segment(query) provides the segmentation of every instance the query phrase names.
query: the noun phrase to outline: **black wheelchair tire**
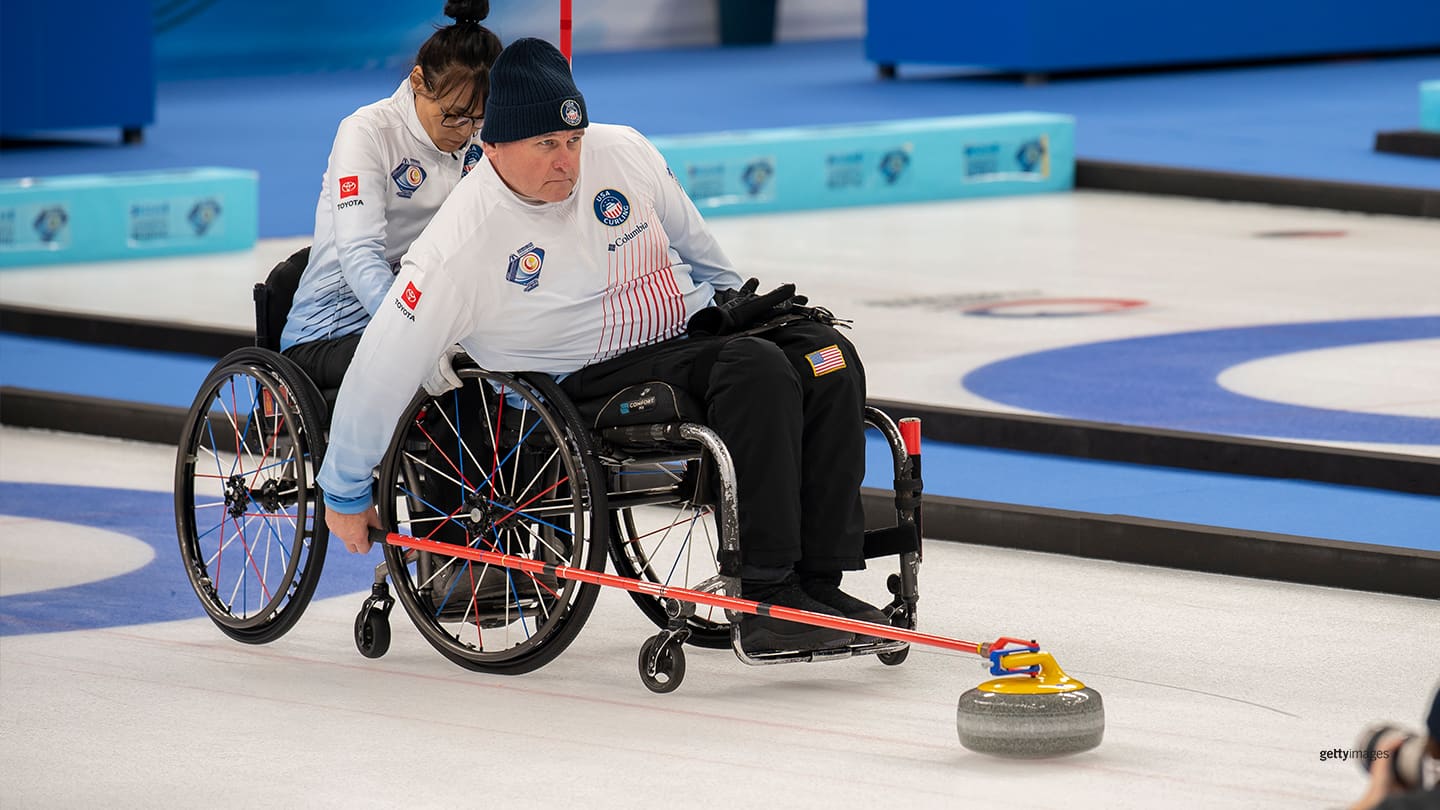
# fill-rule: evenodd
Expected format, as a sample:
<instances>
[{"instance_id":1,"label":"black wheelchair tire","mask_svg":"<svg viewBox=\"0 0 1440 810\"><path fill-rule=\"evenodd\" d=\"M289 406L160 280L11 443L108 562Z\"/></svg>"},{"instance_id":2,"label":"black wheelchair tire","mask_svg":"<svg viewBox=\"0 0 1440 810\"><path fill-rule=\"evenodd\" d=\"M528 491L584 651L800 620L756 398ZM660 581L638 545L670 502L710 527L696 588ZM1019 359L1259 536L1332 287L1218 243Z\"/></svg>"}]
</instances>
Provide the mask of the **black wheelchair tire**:
<instances>
[{"instance_id":1,"label":"black wheelchair tire","mask_svg":"<svg viewBox=\"0 0 1440 810\"><path fill-rule=\"evenodd\" d=\"M513 650L487 651L467 643L445 626L441 611L435 611L410 572L415 556L399 546L386 545L383 550L395 594L421 635L448 660L469 670L506 675L524 674L551 663L574 640L592 611L600 586L571 580L557 580L556 587L566 596L562 611L546 617L543 625L537 623L535 637L528 637ZM574 483L569 498L574 504L572 518L590 526L585 548L578 554L580 567L603 572L608 538L608 522L603 478L578 413L551 379L542 375L495 373L473 368L458 369L459 377L483 391L491 383L524 398L546 427L546 436L555 446L568 480ZM383 497L378 498L382 523L392 532L405 533L397 503L409 497L400 483L405 480L406 442L410 440L410 426L418 423L435 400L421 391L414 397L397 426L379 471ZM475 633L484 639L477 616Z\"/></svg>"},{"instance_id":2,"label":"black wheelchair tire","mask_svg":"<svg viewBox=\"0 0 1440 810\"><path fill-rule=\"evenodd\" d=\"M315 592L322 572L328 541L323 502L312 478L322 464L325 449L323 400L308 377L291 360L266 349L247 347L233 351L219 361L206 378L187 413L177 451L174 488L177 537L187 577L209 618L224 634L241 643L264 644L282 637L301 618ZM287 413L293 408L298 421L286 418L288 439L298 446L296 517L289 564L273 588L264 588L270 597L262 610L239 616L225 604L224 588L217 588L200 545L206 532L197 531L196 500L197 465L207 435L214 444L211 414L221 386L239 376L250 377ZM276 393L289 393L289 397L274 397Z\"/></svg>"}]
</instances>

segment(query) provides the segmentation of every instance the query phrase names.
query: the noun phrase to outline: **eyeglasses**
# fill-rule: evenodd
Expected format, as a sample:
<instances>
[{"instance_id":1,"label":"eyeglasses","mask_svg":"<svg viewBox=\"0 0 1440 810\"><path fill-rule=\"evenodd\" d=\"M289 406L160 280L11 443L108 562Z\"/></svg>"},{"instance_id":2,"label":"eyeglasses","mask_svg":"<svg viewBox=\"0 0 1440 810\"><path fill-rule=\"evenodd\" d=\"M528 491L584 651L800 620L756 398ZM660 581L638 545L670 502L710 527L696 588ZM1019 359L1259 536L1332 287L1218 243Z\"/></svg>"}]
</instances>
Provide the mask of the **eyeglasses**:
<instances>
[{"instance_id":1,"label":"eyeglasses","mask_svg":"<svg viewBox=\"0 0 1440 810\"><path fill-rule=\"evenodd\" d=\"M468 126L479 128L483 125L484 115L474 116L466 116L450 114L445 114L441 120L441 126L448 128L460 128Z\"/></svg>"},{"instance_id":2,"label":"eyeglasses","mask_svg":"<svg viewBox=\"0 0 1440 810\"><path fill-rule=\"evenodd\" d=\"M448 128L460 128L470 126L478 129L482 127L484 119L483 113L479 115L462 115L445 112L442 107L441 126ZM425 97L439 105L439 100L430 87L426 79L426 88L431 92L422 94L416 93Z\"/></svg>"}]
</instances>

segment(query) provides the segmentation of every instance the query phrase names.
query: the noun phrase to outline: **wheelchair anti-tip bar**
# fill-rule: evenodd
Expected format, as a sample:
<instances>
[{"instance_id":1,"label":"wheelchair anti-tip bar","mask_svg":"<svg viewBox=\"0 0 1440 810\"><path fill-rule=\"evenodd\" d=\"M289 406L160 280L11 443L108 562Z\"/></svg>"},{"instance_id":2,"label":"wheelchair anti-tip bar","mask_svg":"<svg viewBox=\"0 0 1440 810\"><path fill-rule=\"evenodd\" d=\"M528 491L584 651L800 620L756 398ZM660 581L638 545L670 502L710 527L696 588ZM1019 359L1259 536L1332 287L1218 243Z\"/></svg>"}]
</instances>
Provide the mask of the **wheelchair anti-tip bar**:
<instances>
[{"instance_id":1,"label":"wheelchair anti-tip bar","mask_svg":"<svg viewBox=\"0 0 1440 810\"><path fill-rule=\"evenodd\" d=\"M764 615L783 620L972 654L991 659L996 667L1005 667L1004 659L1010 656L1039 651L1036 642L1002 637L991 643L975 643L886 625L855 620L641 580L586 569L547 563L534 559L433 541L371 528L368 536L373 544L385 543L402 548L433 553L535 574L547 573L561 578L754 615ZM1016 658L1011 664L1021 663ZM1019 674L1026 670L1014 669Z\"/></svg>"}]
</instances>

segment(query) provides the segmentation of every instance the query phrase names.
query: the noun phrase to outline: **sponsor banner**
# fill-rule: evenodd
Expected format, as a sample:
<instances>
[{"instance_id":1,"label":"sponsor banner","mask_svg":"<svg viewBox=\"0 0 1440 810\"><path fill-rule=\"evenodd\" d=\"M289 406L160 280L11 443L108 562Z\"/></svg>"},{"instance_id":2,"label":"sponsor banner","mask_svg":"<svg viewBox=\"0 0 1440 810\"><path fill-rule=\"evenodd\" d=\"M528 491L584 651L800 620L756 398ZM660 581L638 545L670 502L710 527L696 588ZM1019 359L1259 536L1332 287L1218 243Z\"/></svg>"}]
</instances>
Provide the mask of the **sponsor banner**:
<instances>
[{"instance_id":1,"label":"sponsor banner","mask_svg":"<svg viewBox=\"0 0 1440 810\"><path fill-rule=\"evenodd\" d=\"M188 170L65 176L0 181L0 266L84 262L247 249L254 245L258 231L257 175L249 171L204 168Z\"/></svg>"},{"instance_id":2,"label":"sponsor banner","mask_svg":"<svg viewBox=\"0 0 1440 810\"><path fill-rule=\"evenodd\" d=\"M225 232L225 202L222 195L204 195L200 196L181 196L158 199L133 199L128 206L127 246L134 248L189 247L223 240Z\"/></svg>"},{"instance_id":3,"label":"sponsor banner","mask_svg":"<svg viewBox=\"0 0 1440 810\"><path fill-rule=\"evenodd\" d=\"M56 200L41 200L33 203L0 206L0 254L31 251L48 252L67 249L72 241L70 222L71 217L67 204Z\"/></svg>"},{"instance_id":4,"label":"sponsor banner","mask_svg":"<svg viewBox=\"0 0 1440 810\"><path fill-rule=\"evenodd\" d=\"M1069 116L1038 113L1017 113L822 127L767 130L655 139L675 176L699 208L708 214L798 210L1070 190L1074 182L1074 120Z\"/></svg>"},{"instance_id":5,"label":"sponsor banner","mask_svg":"<svg viewBox=\"0 0 1440 810\"><path fill-rule=\"evenodd\" d=\"M679 177L682 186L702 210L754 203L766 203L774 200L777 181L774 156L765 155L749 155L736 158L708 160L684 163Z\"/></svg>"},{"instance_id":6,"label":"sponsor banner","mask_svg":"<svg viewBox=\"0 0 1440 810\"><path fill-rule=\"evenodd\" d=\"M993 140L969 143L964 146L964 182L969 183L996 182L1042 182L1050 176L1049 138L1044 132L1035 136L1018 139Z\"/></svg>"}]
</instances>

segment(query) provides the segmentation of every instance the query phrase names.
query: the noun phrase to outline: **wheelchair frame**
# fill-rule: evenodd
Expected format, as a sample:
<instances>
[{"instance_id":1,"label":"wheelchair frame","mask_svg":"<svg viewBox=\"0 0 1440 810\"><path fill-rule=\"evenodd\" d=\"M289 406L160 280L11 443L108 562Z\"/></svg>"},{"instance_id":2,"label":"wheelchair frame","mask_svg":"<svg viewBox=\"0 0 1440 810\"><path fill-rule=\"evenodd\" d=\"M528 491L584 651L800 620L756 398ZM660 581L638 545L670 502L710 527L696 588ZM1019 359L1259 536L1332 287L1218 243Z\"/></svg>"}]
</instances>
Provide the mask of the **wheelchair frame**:
<instances>
[{"instance_id":1,"label":"wheelchair frame","mask_svg":"<svg viewBox=\"0 0 1440 810\"><path fill-rule=\"evenodd\" d=\"M683 643L706 647L729 646L747 665L826 660L876 653L889 665L903 661L908 649L903 641L873 639L836 649L748 652L739 644L738 612L726 611L728 626L696 616L696 601L668 598L666 593L707 593L734 601L739 597L738 500L730 454L718 435L702 424L671 422L594 430L583 426L574 406L547 376L460 369L472 410L476 399L483 401L481 430L464 430L459 392L452 392L448 403L418 393L403 416L380 468L378 502L392 541L383 547L386 559L355 622L357 648L371 658L385 654L390 636L388 615L397 597L420 632L441 654L467 669L514 674L538 668L556 657L579 631L552 618L564 609L579 623L588 615L598 585L613 583L557 574L561 571L603 571L599 553L605 549L623 572L621 540L610 532L637 509L659 505L702 510L693 503L705 488L688 476L675 475L671 486L630 489L618 483L626 466L681 461L714 463L719 484L715 511L720 547L709 547L711 572L698 581L671 581L679 561L661 578L649 557L631 562L628 591L661 631L646 644L641 673L650 689L669 692L683 676ZM884 610L894 627L914 630L918 595L920 481L898 426L880 411L869 407L866 418L889 442L898 489L895 527L867 533L867 557L900 555L902 565L887 583L895 598ZM478 583L500 570L504 571L504 616L482 606ZM452 590L458 578L474 589L457 615L444 616L451 592L433 583L445 581ZM570 538L567 558L554 551L555 517L569 511L572 517L557 532ZM442 478L456 501L425 494L427 476ZM548 455L549 468L522 470L518 460L526 452ZM463 539L440 543L430 538L440 525L465 530ZM537 581L535 574L559 577L560 591ZM528 408L518 413L508 402L518 394ZM459 573L443 580L437 573L459 564ZM699 543L686 531L680 549ZM524 638L514 639L507 633L518 625ZM549 552L537 554L549 535ZM505 637L490 631L507 627Z\"/></svg>"},{"instance_id":2,"label":"wheelchair frame","mask_svg":"<svg viewBox=\"0 0 1440 810\"><path fill-rule=\"evenodd\" d=\"M561 653L583 627L601 584L623 586L659 630L640 650L640 677L653 692L672 691L684 677L683 645L730 648L747 665L826 660L876 653L885 664L901 664L908 652L907 639L868 632L870 639L835 650L749 653L739 645L738 618L756 604L739 599L739 506L730 454L716 433L704 425L677 421L592 429L549 376L460 369L459 373L489 421L484 432L460 428L460 392L451 392L453 423L439 400L418 391L396 429L379 469L377 501L389 532L372 590L355 619L355 643L367 658L383 655L390 644L389 613L397 597L422 635L449 660L474 670L518 675L544 665ZM316 589L328 543L323 502L313 480L324 458L327 416L324 397L301 370L278 352L275 303L287 310L304 258L300 252L256 286L258 346L234 351L215 366L192 405L176 458L176 528L187 574L208 615L225 634L245 643L266 643L281 637L299 620ZM891 450L896 493L894 526L866 534L866 558L899 555L899 570L887 579L893 599L883 610L894 629L915 633L920 555L921 491L918 455L911 456L900 427L882 412L867 406L864 419L884 436ZM679 556L663 576L655 558L666 539L647 553L636 515L660 504L690 511L689 533L713 520L719 545L706 536L712 570L686 580L699 540L686 534L684 581L673 583ZM447 456L425 426L448 424L458 449ZM634 487L624 477L637 467L668 480ZM522 466L525 485L548 483L544 493L521 503ZM446 487L459 505L429 503ZM697 615L697 604L723 609L723 617ZM440 595L437 576L449 568L448 591ZM464 535L441 543L427 537L438 532ZM603 574L607 553L621 575ZM460 580L464 604L449 601ZM466 458L478 482L466 480ZM514 492L501 496L506 476Z\"/></svg>"}]
</instances>

